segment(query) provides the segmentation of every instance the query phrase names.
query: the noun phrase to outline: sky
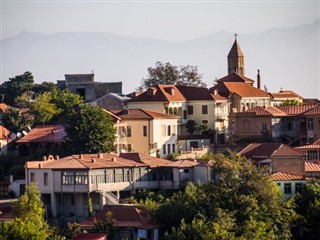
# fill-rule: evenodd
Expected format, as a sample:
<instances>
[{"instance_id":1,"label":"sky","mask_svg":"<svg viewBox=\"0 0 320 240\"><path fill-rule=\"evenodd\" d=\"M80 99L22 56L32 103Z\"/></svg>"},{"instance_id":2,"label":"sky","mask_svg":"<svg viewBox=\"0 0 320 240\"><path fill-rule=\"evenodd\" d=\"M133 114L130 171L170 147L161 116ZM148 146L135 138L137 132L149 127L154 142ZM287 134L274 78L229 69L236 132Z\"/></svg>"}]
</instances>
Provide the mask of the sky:
<instances>
[{"instance_id":1,"label":"sky","mask_svg":"<svg viewBox=\"0 0 320 240\"><path fill-rule=\"evenodd\" d=\"M48 0L35 1L22 0L18 1L12 0L1 0L1 39L14 36L23 31L46 33L82 31L99 31L134 37L147 37L178 41L187 40L209 35L219 31L226 31L242 33L258 33L270 28L293 27L312 22L320 17L320 6L319 1L263 1L259 0L251 1L162 1L57 1Z\"/></svg>"}]
</instances>

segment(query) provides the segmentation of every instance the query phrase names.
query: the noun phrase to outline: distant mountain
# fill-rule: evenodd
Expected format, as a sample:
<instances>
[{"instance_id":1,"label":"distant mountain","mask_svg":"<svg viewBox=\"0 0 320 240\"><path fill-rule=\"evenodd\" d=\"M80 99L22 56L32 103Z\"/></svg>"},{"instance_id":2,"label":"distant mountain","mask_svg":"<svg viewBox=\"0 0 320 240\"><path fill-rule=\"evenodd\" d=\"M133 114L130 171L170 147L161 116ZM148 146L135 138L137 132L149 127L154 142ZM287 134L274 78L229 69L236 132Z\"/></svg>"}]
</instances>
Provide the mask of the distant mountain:
<instances>
[{"instance_id":1,"label":"distant mountain","mask_svg":"<svg viewBox=\"0 0 320 240\"><path fill-rule=\"evenodd\" d=\"M227 75L227 55L234 41L233 33L221 31L206 37L185 41L175 42L149 38L135 38L100 32L72 32L58 33L47 35L39 33L22 32L15 37L2 39L2 65L1 82L30 70L34 75L37 82L50 81L55 82L59 79L64 79L64 73L89 73L93 70L95 74L95 81L106 82L123 81L123 93L131 92L140 85L141 79L147 75L147 68L154 65L156 61L170 62L175 65L195 65L199 67L199 72L203 74L203 79L209 87L213 85L214 79ZM315 97L320 98L320 79L319 68L320 64L319 49L320 36L319 29L320 20L294 28L285 28L271 29L258 33L249 33L239 34L238 41L245 56L246 76L256 80L257 69L261 70L262 85L266 85L269 91L278 91L282 88L290 89L307 98Z\"/></svg>"}]
</instances>

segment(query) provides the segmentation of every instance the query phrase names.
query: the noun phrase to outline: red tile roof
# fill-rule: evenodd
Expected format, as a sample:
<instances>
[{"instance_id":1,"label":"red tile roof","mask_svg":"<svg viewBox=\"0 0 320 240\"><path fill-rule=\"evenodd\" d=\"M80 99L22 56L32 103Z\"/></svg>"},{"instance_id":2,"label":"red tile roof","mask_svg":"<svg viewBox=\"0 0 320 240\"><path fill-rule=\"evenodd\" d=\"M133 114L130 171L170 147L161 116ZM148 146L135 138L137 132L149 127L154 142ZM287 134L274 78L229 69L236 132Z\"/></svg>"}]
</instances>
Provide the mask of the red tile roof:
<instances>
[{"instance_id":1,"label":"red tile roof","mask_svg":"<svg viewBox=\"0 0 320 240\"><path fill-rule=\"evenodd\" d=\"M251 79L244 76L240 75L236 73L231 73L233 74L230 74L224 77L217 80L216 81L217 83L228 82L241 82L245 83L250 84L252 85L255 81Z\"/></svg>"},{"instance_id":2,"label":"red tile roof","mask_svg":"<svg viewBox=\"0 0 320 240\"><path fill-rule=\"evenodd\" d=\"M305 180L307 179L303 176L296 175L290 174L279 172L272 174L271 177L273 181L284 181L301 180Z\"/></svg>"},{"instance_id":3,"label":"red tile roof","mask_svg":"<svg viewBox=\"0 0 320 240\"><path fill-rule=\"evenodd\" d=\"M162 166L168 164L172 162L173 161L165 160L167 159L158 158L146 155L139 153L120 153L119 157L132 160L138 162L144 163L151 167L151 168L156 167Z\"/></svg>"},{"instance_id":4,"label":"red tile roof","mask_svg":"<svg viewBox=\"0 0 320 240\"><path fill-rule=\"evenodd\" d=\"M284 112L288 115L294 116L295 115L302 115L306 112L314 108L316 106L312 105L291 105L287 106L277 106L278 109Z\"/></svg>"},{"instance_id":5,"label":"red tile roof","mask_svg":"<svg viewBox=\"0 0 320 240\"><path fill-rule=\"evenodd\" d=\"M319 162L317 163L309 161L306 161L305 164L305 171L308 172L320 172L320 164Z\"/></svg>"},{"instance_id":6,"label":"red tile roof","mask_svg":"<svg viewBox=\"0 0 320 240\"><path fill-rule=\"evenodd\" d=\"M195 160L191 161L193 160L177 160L179 161L174 161L163 166L163 167L180 168L189 168L197 166L202 165L202 163L200 163Z\"/></svg>"},{"instance_id":7,"label":"red tile roof","mask_svg":"<svg viewBox=\"0 0 320 240\"><path fill-rule=\"evenodd\" d=\"M256 113L256 116L284 116L288 115L284 112L275 107L262 107L258 106L244 111L242 112L252 112Z\"/></svg>"},{"instance_id":8,"label":"red tile roof","mask_svg":"<svg viewBox=\"0 0 320 240\"><path fill-rule=\"evenodd\" d=\"M1 125L0 126L0 139L8 139L10 135L10 131Z\"/></svg>"},{"instance_id":9,"label":"red tile roof","mask_svg":"<svg viewBox=\"0 0 320 240\"><path fill-rule=\"evenodd\" d=\"M185 98L187 100L213 100L212 96L210 92L207 88L203 87L199 87L181 86L176 86Z\"/></svg>"},{"instance_id":10,"label":"red tile roof","mask_svg":"<svg viewBox=\"0 0 320 240\"><path fill-rule=\"evenodd\" d=\"M115 155L111 154L83 154L81 155L74 155L59 159L55 159L52 157L48 158L48 160L38 161L31 161L27 162L27 168L37 169L41 168L46 169L101 169L106 168L129 167L147 167L148 165L143 163L119 157Z\"/></svg>"},{"instance_id":11,"label":"red tile roof","mask_svg":"<svg viewBox=\"0 0 320 240\"><path fill-rule=\"evenodd\" d=\"M4 112L8 109L8 105L7 105L4 103L0 103L0 111Z\"/></svg>"},{"instance_id":12,"label":"red tile roof","mask_svg":"<svg viewBox=\"0 0 320 240\"><path fill-rule=\"evenodd\" d=\"M244 83L240 82L227 82L223 83L229 91L230 93L234 93L240 96L241 97L259 97L270 98L270 95L266 92L260 89Z\"/></svg>"},{"instance_id":13,"label":"red tile roof","mask_svg":"<svg viewBox=\"0 0 320 240\"><path fill-rule=\"evenodd\" d=\"M111 212L112 216L115 221L115 226L120 227L137 227L145 229L149 229L162 227L163 225L156 223L154 218L146 211L141 210L134 206L122 205L115 205L111 206L107 206L104 210L100 211L94 216L80 223L80 227L94 227L94 219L104 220L107 211Z\"/></svg>"},{"instance_id":14,"label":"red tile roof","mask_svg":"<svg viewBox=\"0 0 320 240\"><path fill-rule=\"evenodd\" d=\"M239 152L239 154L244 156L248 159L250 159L256 161L264 160L264 159L276 157L285 157L289 158L292 157L296 157L303 158L304 154L284 144L276 143L252 143L254 144L249 144L249 145Z\"/></svg>"},{"instance_id":15,"label":"red tile roof","mask_svg":"<svg viewBox=\"0 0 320 240\"><path fill-rule=\"evenodd\" d=\"M64 127L61 125L39 125L32 129L28 134L17 141L19 143L26 143L30 142L43 143L56 143L60 142L66 137L66 133Z\"/></svg>"},{"instance_id":16,"label":"red tile roof","mask_svg":"<svg viewBox=\"0 0 320 240\"><path fill-rule=\"evenodd\" d=\"M315 106L315 107L311 109L306 112L305 111L305 115L320 115L320 105L319 105Z\"/></svg>"},{"instance_id":17,"label":"red tile roof","mask_svg":"<svg viewBox=\"0 0 320 240\"><path fill-rule=\"evenodd\" d=\"M294 92L290 90L282 90L277 93L271 93L271 96L274 98L292 99L293 98L304 99L301 96Z\"/></svg>"},{"instance_id":18,"label":"red tile roof","mask_svg":"<svg viewBox=\"0 0 320 240\"><path fill-rule=\"evenodd\" d=\"M111 112L122 119L176 119L180 118L179 116L161 113L147 110L141 109L126 109L122 110L111 110Z\"/></svg>"}]
</instances>

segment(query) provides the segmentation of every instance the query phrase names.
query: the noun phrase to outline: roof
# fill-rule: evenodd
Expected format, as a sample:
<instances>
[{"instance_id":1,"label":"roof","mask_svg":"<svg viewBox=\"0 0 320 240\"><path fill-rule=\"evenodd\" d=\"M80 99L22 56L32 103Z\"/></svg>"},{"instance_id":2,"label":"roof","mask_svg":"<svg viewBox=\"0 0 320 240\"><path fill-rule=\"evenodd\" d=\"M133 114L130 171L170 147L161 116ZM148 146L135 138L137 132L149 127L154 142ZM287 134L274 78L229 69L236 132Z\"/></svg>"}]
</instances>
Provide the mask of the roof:
<instances>
[{"instance_id":1,"label":"roof","mask_svg":"<svg viewBox=\"0 0 320 240\"><path fill-rule=\"evenodd\" d=\"M255 160L253 161L258 161L263 160L269 158L276 158L274 157L281 158L285 158L298 157L303 158L304 154L284 144L276 143L252 143L239 152L240 155L244 156L248 159Z\"/></svg>"},{"instance_id":2,"label":"roof","mask_svg":"<svg viewBox=\"0 0 320 240\"><path fill-rule=\"evenodd\" d=\"M303 176L298 175L290 174L279 172L272 174L271 177L273 181L284 181L301 180L305 180L307 179Z\"/></svg>"},{"instance_id":3,"label":"roof","mask_svg":"<svg viewBox=\"0 0 320 240\"><path fill-rule=\"evenodd\" d=\"M126 167L130 168L137 167L148 167L148 165L143 163L128 159L122 158L112 154L106 154L99 153L101 154L87 154L73 155L66 157L60 159L60 158L50 156L41 161L28 161L25 166L29 169L53 169L51 170L60 169L96 169L115 168Z\"/></svg>"},{"instance_id":4,"label":"roof","mask_svg":"<svg viewBox=\"0 0 320 240\"><path fill-rule=\"evenodd\" d=\"M244 54L243 54L239 44L238 44L237 40L235 40L230 51L229 50L228 58L231 57L244 57Z\"/></svg>"},{"instance_id":5,"label":"roof","mask_svg":"<svg viewBox=\"0 0 320 240\"><path fill-rule=\"evenodd\" d=\"M305 115L320 115L320 105L319 105L315 106L315 107L311 109L306 112L305 111Z\"/></svg>"},{"instance_id":6,"label":"roof","mask_svg":"<svg viewBox=\"0 0 320 240\"><path fill-rule=\"evenodd\" d=\"M120 153L119 157L132 160L138 162L144 163L148 165L152 168L162 166L170 163L173 162L165 159L159 158L158 158L147 155L146 155L139 153Z\"/></svg>"},{"instance_id":7,"label":"roof","mask_svg":"<svg viewBox=\"0 0 320 240\"><path fill-rule=\"evenodd\" d=\"M187 100L213 100L213 98L210 92L207 88L203 87L199 87L183 86L176 86L185 98Z\"/></svg>"},{"instance_id":8,"label":"roof","mask_svg":"<svg viewBox=\"0 0 320 240\"><path fill-rule=\"evenodd\" d=\"M305 163L305 171L308 172L320 172L320 165L318 161L317 162L307 161Z\"/></svg>"},{"instance_id":9,"label":"roof","mask_svg":"<svg viewBox=\"0 0 320 240\"><path fill-rule=\"evenodd\" d=\"M8 139L10 134L10 131L1 125L0 126L0 139Z\"/></svg>"},{"instance_id":10,"label":"roof","mask_svg":"<svg viewBox=\"0 0 320 240\"><path fill-rule=\"evenodd\" d=\"M270 95L274 98L290 99L294 98L303 99L301 96L294 92L290 90L282 90L277 93L270 93Z\"/></svg>"},{"instance_id":11,"label":"roof","mask_svg":"<svg viewBox=\"0 0 320 240\"><path fill-rule=\"evenodd\" d=\"M302 115L308 111L314 108L316 106L312 105L290 105L288 106L277 106L278 109L284 112L288 115L293 115L291 116L298 115Z\"/></svg>"},{"instance_id":12,"label":"roof","mask_svg":"<svg viewBox=\"0 0 320 240\"><path fill-rule=\"evenodd\" d=\"M248 84L241 82L225 82L218 84L216 90L217 89L219 93L223 96L227 96L233 93L238 95L241 97L259 97L270 98L270 95L266 92L258 88L252 86ZM213 92L215 89L213 88L212 88Z\"/></svg>"},{"instance_id":13,"label":"roof","mask_svg":"<svg viewBox=\"0 0 320 240\"><path fill-rule=\"evenodd\" d=\"M258 106L244 111L242 112L254 112L256 116L285 116L288 115L284 112L275 107L270 106L268 107L262 107Z\"/></svg>"},{"instance_id":14,"label":"roof","mask_svg":"<svg viewBox=\"0 0 320 240\"><path fill-rule=\"evenodd\" d=\"M255 81L251 79L244 76L240 75L236 73L232 73L228 75L217 80L216 81L217 83L228 82L241 82L246 83L252 85Z\"/></svg>"},{"instance_id":15,"label":"roof","mask_svg":"<svg viewBox=\"0 0 320 240\"><path fill-rule=\"evenodd\" d=\"M4 112L8 109L8 105L4 103L0 103L0 111Z\"/></svg>"},{"instance_id":16,"label":"roof","mask_svg":"<svg viewBox=\"0 0 320 240\"><path fill-rule=\"evenodd\" d=\"M179 116L157 112L141 109L125 109L123 110L111 110L111 112L122 119L176 119L180 118Z\"/></svg>"},{"instance_id":17,"label":"roof","mask_svg":"<svg viewBox=\"0 0 320 240\"><path fill-rule=\"evenodd\" d=\"M129 102L153 102L157 101L164 102L176 101L181 102L186 100L179 90L178 90L176 86L172 84L168 84L164 85L165 84L160 84L156 86L151 88L137 96L132 98L133 99L126 101ZM149 93L151 90L152 94L150 95Z\"/></svg>"},{"instance_id":18,"label":"roof","mask_svg":"<svg viewBox=\"0 0 320 240\"><path fill-rule=\"evenodd\" d=\"M177 160L179 161L174 161L163 166L163 167L180 168L189 168L202 165L202 163L200 163L196 160Z\"/></svg>"},{"instance_id":19,"label":"roof","mask_svg":"<svg viewBox=\"0 0 320 240\"><path fill-rule=\"evenodd\" d=\"M56 143L60 142L66 137L66 133L64 128L63 125L39 125L34 128L26 135L17 141L19 143L28 143L32 142L37 143Z\"/></svg>"},{"instance_id":20,"label":"roof","mask_svg":"<svg viewBox=\"0 0 320 240\"><path fill-rule=\"evenodd\" d=\"M80 223L80 227L94 227L94 219L104 220L107 211L112 212L112 216L115 221L114 225L117 227L137 227L145 229L150 229L162 227L163 225L156 223L154 218L150 214L150 213L144 210L141 210L134 206L130 205L109 205L103 210L98 212L95 216L91 217L84 221Z\"/></svg>"},{"instance_id":21,"label":"roof","mask_svg":"<svg viewBox=\"0 0 320 240\"><path fill-rule=\"evenodd\" d=\"M78 234L71 239L73 240L107 240L107 234L105 233L80 233Z\"/></svg>"}]
</instances>

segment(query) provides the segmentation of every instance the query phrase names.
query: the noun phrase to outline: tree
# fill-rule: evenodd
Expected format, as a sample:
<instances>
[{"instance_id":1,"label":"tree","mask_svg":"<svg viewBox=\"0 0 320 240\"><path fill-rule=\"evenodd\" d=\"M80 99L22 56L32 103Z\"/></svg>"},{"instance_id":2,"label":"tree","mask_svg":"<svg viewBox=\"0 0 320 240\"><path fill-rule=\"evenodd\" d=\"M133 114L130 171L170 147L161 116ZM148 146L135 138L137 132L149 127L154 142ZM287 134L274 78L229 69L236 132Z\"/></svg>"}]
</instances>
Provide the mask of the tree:
<instances>
[{"instance_id":1,"label":"tree","mask_svg":"<svg viewBox=\"0 0 320 240\"><path fill-rule=\"evenodd\" d=\"M229 153L228 157L221 154L214 155L213 163L211 167L211 171L212 181L203 185L196 185L189 183L184 191L173 195L172 199L166 199L153 213L158 221L173 226L172 233L166 234L174 237L170 239L290 239L291 235L290 230L290 225L296 216L292 208L292 201L284 202L278 188L272 181L269 176L254 167L252 163L235 153ZM180 219L184 219L182 223Z\"/></svg>"},{"instance_id":2,"label":"tree","mask_svg":"<svg viewBox=\"0 0 320 240\"><path fill-rule=\"evenodd\" d=\"M42 82L41 84L37 84L37 83L32 86L32 90L35 95L37 95L41 94L45 92L50 92L56 90L57 90L57 88L55 84L51 82Z\"/></svg>"},{"instance_id":3,"label":"tree","mask_svg":"<svg viewBox=\"0 0 320 240\"><path fill-rule=\"evenodd\" d=\"M279 105L282 106L292 106L303 105L297 100L290 99L292 100L288 99L284 101Z\"/></svg>"},{"instance_id":4,"label":"tree","mask_svg":"<svg viewBox=\"0 0 320 240\"><path fill-rule=\"evenodd\" d=\"M36 122L37 124L41 123L44 124L50 121L54 116L58 114L59 111L58 110L55 104L51 102L52 100L51 93L49 92L44 92L43 94L39 95L36 99L36 100L32 106L32 112L34 113Z\"/></svg>"},{"instance_id":5,"label":"tree","mask_svg":"<svg viewBox=\"0 0 320 240\"><path fill-rule=\"evenodd\" d=\"M50 234L50 229L48 225L44 219L44 208L43 203L40 198L40 193L35 183L31 183L27 188L25 194L20 197L14 206L14 213L15 219L11 222L3 223L1 227L3 231L0 231L0 239L37 239L41 240L43 239L47 239Z\"/></svg>"},{"instance_id":6,"label":"tree","mask_svg":"<svg viewBox=\"0 0 320 240\"><path fill-rule=\"evenodd\" d=\"M188 122L186 124L186 129L189 134L193 134L196 129L197 131L196 125L198 124L193 120L188 120Z\"/></svg>"},{"instance_id":7,"label":"tree","mask_svg":"<svg viewBox=\"0 0 320 240\"><path fill-rule=\"evenodd\" d=\"M202 76L198 72L197 66L189 66L191 65L177 67L173 65L168 62L164 63L157 61L155 67L150 67L146 70L148 70L148 74L147 78L142 79L141 89L147 89L156 86L160 84L173 84L183 86L188 86L205 87L206 85L201 81Z\"/></svg>"},{"instance_id":8,"label":"tree","mask_svg":"<svg viewBox=\"0 0 320 240\"><path fill-rule=\"evenodd\" d=\"M111 235L117 232L117 228L114 226L115 222L115 220L113 217L113 216L112 212L108 211L106 211L105 218L102 220L95 218L94 219L94 232L99 232L108 233L108 235Z\"/></svg>"},{"instance_id":9,"label":"tree","mask_svg":"<svg viewBox=\"0 0 320 240\"><path fill-rule=\"evenodd\" d=\"M320 239L320 220L319 222L320 216L320 180L314 179L307 183L300 193L295 196L295 208L297 213L302 217L302 221L298 222L298 225L304 229L304 239Z\"/></svg>"},{"instance_id":10,"label":"tree","mask_svg":"<svg viewBox=\"0 0 320 240\"><path fill-rule=\"evenodd\" d=\"M24 74L13 77L15 78L10 78L9 81L5 81L1 86L0 89L0 93L4 95L4 97L3 102L11 106L14 102L15 98L31 90L34 83L34 79L32 73L28 72L25 72Z\"/></svg>"},{"instance_id":11,"label":"tree","mask_svg":"<svg viewBox=\"0 0 320 240\"><path fill-rule=\"evenodd\" d=\"M77 112L68 119L68 123L66 127L67 137L67 142L69 143L70 149L73 153L90 153L109 152L114 149L115 129L112 122L110 117L104 110L97 106L91 106L87 104L81 106L78 112Z\"/></svg>"},{"instance_id":12,"label":"tree","mask_svg":"<svg viewBox=\"0 0 320 240\"><path fill-rule=\"evenodd\" d=\"M20 110L14 108L10 108L5 112L4 112L1 120L3 126L12 132L16 133L19 131L25 130L29 129L26 127L34 125L33 124L33 116L31 115L27 112L22 113Z\"/></svg>"}]
</instances>

